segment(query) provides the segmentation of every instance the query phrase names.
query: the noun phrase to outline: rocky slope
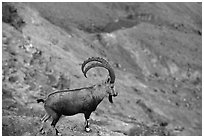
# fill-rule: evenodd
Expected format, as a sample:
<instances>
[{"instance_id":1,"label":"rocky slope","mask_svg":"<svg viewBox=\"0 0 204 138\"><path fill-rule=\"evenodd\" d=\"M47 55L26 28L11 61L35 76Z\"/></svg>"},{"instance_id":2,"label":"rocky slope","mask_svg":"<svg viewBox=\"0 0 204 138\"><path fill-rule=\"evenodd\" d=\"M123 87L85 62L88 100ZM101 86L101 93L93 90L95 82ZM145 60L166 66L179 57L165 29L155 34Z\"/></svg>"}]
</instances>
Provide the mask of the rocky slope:
<instances>
[{"instance_id":1,"label":"rocky slope","mask_svg":"<svg viewBox=\"0 0 204 138\"><path fill-rule=\"evenodd\" d=\"M202 17L202 3L3 3L2 32L2 129L3 135L39 135L40 121L45 112L42 104L37 104L35 99L44 97L49 93L57 89L63 89L68 88L72 89L92 85L105 79L107 72L102 68L92 69L88 74L88 78L84 77L80 69L83 61L89 57L95 56L99 56L107 59L114 68L117 76L115 86L119 94L114 100L113 106L105 98L91 117L91 123L92 133L86 133L83 128L84 122L83 115L79 114L71 117L65 117L61 118L57 125L58 130L64 135L167 135L202 135ZM50 121L45 127L47 131L46 135L54 135L49 126Z\"/></svg>"}]
</instances>

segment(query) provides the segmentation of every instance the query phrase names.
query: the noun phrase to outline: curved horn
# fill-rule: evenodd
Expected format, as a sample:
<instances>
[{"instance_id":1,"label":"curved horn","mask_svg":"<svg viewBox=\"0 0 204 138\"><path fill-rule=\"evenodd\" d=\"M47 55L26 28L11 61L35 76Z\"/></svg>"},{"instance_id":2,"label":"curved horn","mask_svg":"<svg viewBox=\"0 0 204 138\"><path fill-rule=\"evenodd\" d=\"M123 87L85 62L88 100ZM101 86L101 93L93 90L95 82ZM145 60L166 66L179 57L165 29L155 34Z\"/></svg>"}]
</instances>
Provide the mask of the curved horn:
<instances>
[{"instance_id":1,"label":"curved horn","mask_svg":"<svg viewBox=\"0 0 204 138\"><path fill-rule=\"evenodd\" d=\"M94 67L102 67L106 68L109 72L110 79L110 83L114 83L115 81L115 75L114 71L111 67L109 63L104 59L99 57L92 57L90 58L85 61L84 62L82 65L82 72L83 72L85 77L87 77L86 75L87 71ZM84 66L88 63L92 61L97 61L101 63L94 63L89 66L84 70Z\"/></svg>"},{"instance_id":2,"label":"curved horn","mask_svg":"<svg viewBox=\"0 0 204 138\"><path fill-rule=\"evenodd\" d=\"M100 57L91 57L89 58L83 62L82 66L81 67L82 72L84 73L84 68L86 64L92 61L97 61L101 63L108 63L106 60Z\"/></svg>"},{"instance_id":3,"label":"curved horn","mask_svg":"<svg viewBox=\"0 0 204 138\"><path fill-rule=\"evenodd\" d=\"M84 76L87 77L86 74L88 71L89 70L92 68L97 67L103 67L107 69L108 71L109 68L103 64L99 63L94 63L92 64L85 69L84 72Z\"/></svg>"}]
</instances>

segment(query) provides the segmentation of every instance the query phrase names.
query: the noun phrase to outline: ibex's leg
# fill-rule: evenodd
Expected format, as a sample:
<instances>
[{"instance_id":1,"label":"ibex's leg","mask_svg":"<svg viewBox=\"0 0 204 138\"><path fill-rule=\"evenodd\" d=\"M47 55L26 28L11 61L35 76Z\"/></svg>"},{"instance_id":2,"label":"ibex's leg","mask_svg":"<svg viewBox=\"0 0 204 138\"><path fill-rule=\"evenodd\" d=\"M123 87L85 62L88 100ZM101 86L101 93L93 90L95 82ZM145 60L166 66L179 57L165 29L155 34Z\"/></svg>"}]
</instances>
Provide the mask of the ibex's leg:
<instances>
[{"instance_id":1,"label":"ibex's leg","mask_svg":"<svg viewBox=\"0 0 204 138\"><path fill-rule=\"evenodd\" d=\"M45 120L43 119L47 116L47 112L40 120L40 121Z\"/></svg>"},{"instance_id":2,"label":"ibex's leg","mask_svg":"<svg viewBox=\"0 0 204 138\"><path fill-rule=\"evenodd\" d=\"M45 134L45 131L43 129L43 125L40 129L40 132L43 134Z\"/></svg>"},{"instance_id":3,"label":"ibex's leg","mask_svg":"<svg viewBox=\"0 0 204 138\"><path fill-rule=\"evenodd\" d=\"M90 132L91 130L89 127L90 123L89 122L89 118L91 114L91 112L87 112L89 113L84 113L85 117L85 121L86 119L85 124L85 130L86 132Z\"/></svg>"},{"instance_id":4,"label":"ibex's leg","mask_svg":"<svg viewBox=\"0 0 204 138\"><path fill-rule=\"evenodd\" d=\"M51 126L55 129L56 133L56 135L61 135L57 129L55 128L56 124L59 120L61 116L62 115L60 115L56 113L52 115L53 119L52 124L51 122Z\"/></svg>"},{"instance_id":5,"label":"ibex's leg","mask_svg":"<svg viewBox=\"0 0 204 138\"><path fill-rule=\"evenodd\" d=\"M42 123L47 121L51 116L50 115L46 113L43 117L42 119L41 117L41 121Z\"/></svg>"},{"instance_id":6,"label":"ibex's leg","mask_svg":"<svg viewBox=\"0 0 204 138\"><path fill-rule=\"evenodd\" d=\"M56 133L56 135L60 135L59 131L55 128L56 124L59 120L59 119L61 116L61 115L56 113L55 111L48 107L45 107L46 112L51 116L52 116L53 122L52 120L51 126L55 129Z\"/></svg>"},{"instance_id":7,"label":"ibex's leg","mask_svg":"<svg viewBox=\"0 0 204 138\"><path fill-rule=\"evenodd\" d=\"M40 119L42 123L45 123L51 116L50 115L46 113L43 117L44 118ZM43 129L43 124L40 129L40 131L43 135L45 132Z\"/></svg>"}]
</instances>

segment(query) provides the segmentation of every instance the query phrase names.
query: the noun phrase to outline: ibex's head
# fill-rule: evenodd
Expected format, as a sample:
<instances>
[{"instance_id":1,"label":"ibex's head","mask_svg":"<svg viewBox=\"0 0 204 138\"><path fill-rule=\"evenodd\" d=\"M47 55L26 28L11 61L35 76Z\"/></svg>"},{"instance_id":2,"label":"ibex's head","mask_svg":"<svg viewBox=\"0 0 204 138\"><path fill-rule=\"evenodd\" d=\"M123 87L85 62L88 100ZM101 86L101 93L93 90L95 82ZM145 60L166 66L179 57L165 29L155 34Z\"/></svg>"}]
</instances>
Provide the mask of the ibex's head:
<instances>
[{"instance_id":1,"label":"ibex's head","mask_svg":"<svg viewBox=\"0 0 204 138\"><path fill-rule=\"evenodd\" d=\"M83 63L81 68L83 73L85 77L87 77L86 74L89 69L96 67L103 67L107 69L109 73L109 75L106 81L105 80L106 87L106 91L109 95L109 100L112 104L113 100L112 102L112 96L114 96L114 97L118 95L118 94L115 90L114 86L115 78L115 74L113 69L110 65L105 59L98 57L91 57L84 61L84 63ZM97 61L97 62L90 65L86 68L84 70L85 65L90 62L92 62L93 61Z\"/></svg>"}]
</instances>

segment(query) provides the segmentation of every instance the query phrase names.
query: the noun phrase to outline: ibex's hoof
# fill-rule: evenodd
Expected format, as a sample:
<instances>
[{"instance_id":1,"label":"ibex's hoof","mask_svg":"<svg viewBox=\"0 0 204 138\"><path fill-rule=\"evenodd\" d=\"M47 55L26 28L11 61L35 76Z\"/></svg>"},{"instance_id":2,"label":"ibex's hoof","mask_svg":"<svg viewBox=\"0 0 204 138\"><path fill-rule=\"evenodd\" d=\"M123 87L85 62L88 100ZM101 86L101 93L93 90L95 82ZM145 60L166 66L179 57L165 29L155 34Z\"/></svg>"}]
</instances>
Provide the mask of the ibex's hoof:
<instances>
[{"instance_id":1,"label":"ibex's hoof","mask_svg":"<svg viewBox=\"0 0 204 138\"><path fill-rule=\"evenodd\" d=\"M45 132L42 127L39 131L41 134L45 134Z\"/></svg>"},{"instance_id":2,"label":"ibex's hoof","mask_svg":"<svg viewBox=\"0 0 204 138\"><path fill-rule=\"evenodd\" d=\"M90 132L92 130L89 128L85 128L86 133L87 132Z\"/></svg>"},{"instance_id":3,"label":"ibex's hoof","mask_svg":"<svg viewBox=\"0 0 204 138\"><path fill-rule=\"evenodd\" d=\"M62 136L62 134L61 133L57 133L57 136Z\"/></svg>"}]
</instances>

